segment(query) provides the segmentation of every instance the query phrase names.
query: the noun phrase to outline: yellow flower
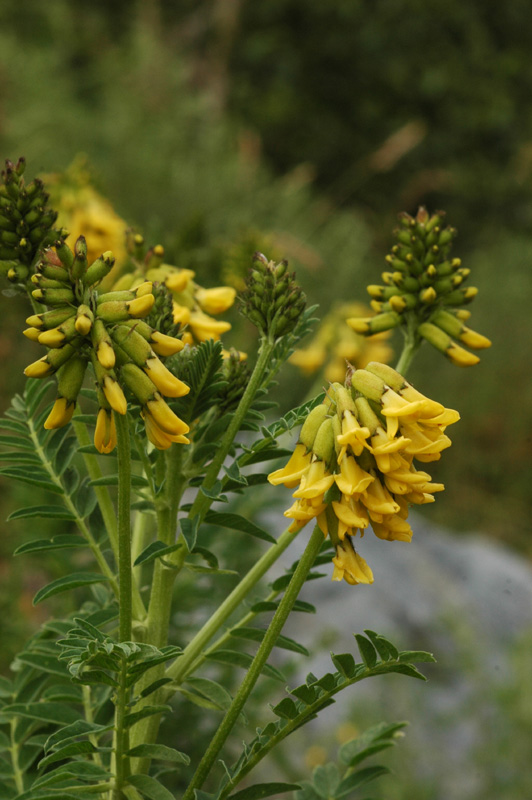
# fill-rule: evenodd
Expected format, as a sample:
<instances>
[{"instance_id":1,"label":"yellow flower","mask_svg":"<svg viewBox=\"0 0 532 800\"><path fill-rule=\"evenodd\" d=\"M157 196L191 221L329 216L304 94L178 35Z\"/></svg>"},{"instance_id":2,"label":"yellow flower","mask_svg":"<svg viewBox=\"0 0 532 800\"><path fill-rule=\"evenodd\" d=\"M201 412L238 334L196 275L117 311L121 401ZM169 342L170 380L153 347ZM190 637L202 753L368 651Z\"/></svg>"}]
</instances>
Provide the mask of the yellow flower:
<instances>
[{"instance_id":1,"label":"yellow flower","mask_svg":"<svg viewBox=\"0 0 532 800\"><path fill-rule=\"evenodd\" d=\"M114 417L111 411L101 407L98 412L94 438L94 444L98 451L103 454L107 454L113 450L117 443L117 438Z\"/></svg>"},{"instance_id":2,"label":"yellow flower","mask_svg":"<svg viewBox=\"0 0 532 800\"><path fill-rule=\"evenodd\" d=\"M230 323L214 319L201 311L193 311L190 314L188 323L192 333L197 340L201 342L210 339L218 340L222 334L231 329Z\"/></svg>"},{"instance_id":3,"label":"yellow flower","mask_svg":"<svg viewBox=\"0 0 532 800\"><path fill-rule=\"evenodd\" d=\"M199 304L202 310L208 314L218 314L227 310L233 305L236 295L236 290L231 287L222 286L208 289L199 286L194 293L194 298Z\"/></svg>"},{"instance_id":4,"label":"yellow flower","mask_svg":"<svg viewBox=\"0 0 532 800\"><path fill-rule=\"evenodd\" d=\"M293 453L286 465L281 469L276 470L268 475L268 481L273 485L284 484L286 487L291 488L297 485L300 479L310 466L312 456L312 452L307 450L304 444L297 444Z\"/></svg>"},{"instance_id":5,"label":"yellow flower","mask_svg":"<svg viewBox=\"0 0 532 800\"><path fill-rule=\"evenodd\" d=\"M159 427L152 415L146 412L140 412L145 423L146 433L148 438L157 449L162 450L168 449L174 443L190 444L190 440L185 436L181 434L170 434Z\"/></svg>"},{"instance_id":6,"label":"yellow flower","mask_svg":"<svg viewBox=\"0 0 532 800\"><path fill-rule=\"evenodd\" d=\"M337 581L346 580L346 582L352 585L363 584L370 584L374 582L373 574L370 568L364 559L356 553L350 539L346 538L342 543L336 546L336 556L332 559L334 566L332 580Z\"/></svg>"},{"instance_id":7,"label":"yellow flower","mask_svg":"<svg viewBox=\"0 0 532 800\"><path fill-rule=\"evenodd\" d=\"M71 421L75 408L75 402L70 402L64 397L57 398L51 411L44 424L44 429L54 429L63 427Z\"/></svg>"}]
</instances>

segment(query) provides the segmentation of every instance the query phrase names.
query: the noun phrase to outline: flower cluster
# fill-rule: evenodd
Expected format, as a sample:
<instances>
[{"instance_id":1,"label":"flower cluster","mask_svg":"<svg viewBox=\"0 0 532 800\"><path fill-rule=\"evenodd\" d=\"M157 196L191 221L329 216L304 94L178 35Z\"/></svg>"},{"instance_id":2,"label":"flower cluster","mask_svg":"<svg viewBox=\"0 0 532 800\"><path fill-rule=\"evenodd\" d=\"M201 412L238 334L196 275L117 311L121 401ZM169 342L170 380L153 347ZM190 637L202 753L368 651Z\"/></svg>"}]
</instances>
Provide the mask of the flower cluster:
<instances>
[{"instance_id":1,"label":"flower cluster","mask_svg":"<svg viewBox=\"0 0 532 800\"><path fill-rule=\"evenodd\" d=\"M143 253L143 236L131 233L129 247L133 258L134 270L126 273L119 278L113 288L117 290L134 288L145 280L163 284L170 291L173 301L173 315L174 323L187 328L183 335L184 344L195 344L210 339L218 340L222 334L230 330L231 326L228 322L213 318L228 310L234 303L236 291L233 287L223 286L206 289L194 281L195 275L193 270L174 266L164 263L164 248L160 244Z\"/></svg>"},{"instance_id":2,"label":"flower cluster","mask_svg":"<svg viewBox=\"0 0 532 800\"><path fill-rule=\"evenodd\" d=\"M329 535L335 547L333 580L346 580L349 584L373 583L372 570L354 548L352 540L359 530L361 537L369 524L378 538L390 541L411 541L412 531L407 519L409 505L434 502L434 493L444 489L443 484L431 482L431 476L414 465L414 460L424 463L439 460L442 451L452 443L445 433L446 427L459 419L459 413L424 396L391 367L373 361L365 368L352 373L350 390L338 383L331 386L323 402L311 411L301 430L298 444L288 464L267 476L271 484L297 488L293 495L295 502L285 513L296 530L314 518L325 536Z\"/></svg>"},{"instance_id":3,"label":"flower cluster","mask_svg":"<svg viewBox=\"0 0 532 800\"><path fill-rule=\"evenodd\" d=\"M460 346L464 344L473 349L484 349L491 345L491 340L464 325L471 313L463 307L474 299L478 292L477 287L463 287L471 271L461 266L461 260L450 255L456 230L449 227L442 228L444 212L429 215L425 208L420 208L415 218L405 213L400 216L400 227L394 231L397 242L386 259L391 271L382 272L383 285L371 285L366 288L372 298L371 305L377 315L365 318L354 317L346 321L359 334L370 335L402 325L411 328L413 323L417 336L427 341L458 366L469 366L479 363L479 357Z\"/></svg>"},{"instance_id":4,"label":"flower cluster","mask_svg":"<svg viewBox=\"0 0 532 800\"><path fill-rule=\"evenodd\" d=\"M346 361L358 368L362 368L371 361L388 362L394 353L386 341L390 334L385 332L368 337L355 333L345 322L348 317L363 316L370 311L359 302L336 306L324 317L316 334L306 348L297 348L288 360L307 375L311 375L325 364L324 377L331 382L341 382L345 376Z\"/></svg>"},{"instance_id":5,"label":"flower cluster","mask_svg":"<svg viewBox=\"0 0 532 800\"><path fill-rule=\"evenodd\" d=\"M32 273L34 262L40 249L67 234L53 229L58 214L48 206L49 195L45 192L43 182L37 178L26 185L23 176L26 164L25 158L20 158L16 164L7 159L0 184L0 274L5 274L12 283L25 283Z\"/></svg>"},{"instance_id":6,"label":"flower cluster","mask_svg":"<svg viewBox=\"0 0 532 800\"><path fill-rule=\"evenodd\" d=\"M288 273L288 264L285 260L278 263L270 261L261 253L255 253L253 266L249 272L245 290L239 296L241 313L255 325L263 337L269 337L272 341L294 330L305 308L307 298L294 279L296 275Z\"/></svg>"},{"instance_id":7,"label":"flower cluster","mask_svg":"<svg viewBox=\"0 0 532 800\"><path fill-rule=\"evenodd\" d=\"M73 252L62 240L44 251L43 258L31 280L36 287L32 292L33 299L49 309L29 316L24 335L48 348L46 355L26 368L25 373L28 377L43 378L58 372L58 395L51 412L45 422L45 427L50 429L62 427L71 420L88 364L92 365L96 379L99 408L94 440L96 448L102 453L109 453L116 446L116 434L112 411L122 415L126 414L127 402L124 389L129 390L141 407L148 437L157 448L166 449L174 442L187 443L188 425L178 418L163 399L181 397L189 392L189 387L170 372L159 358L179 352L184 346L181 341L155 330L143 320L155 304L151 281L145 281L132 290L101 293L95 288L114 266L114 255L107 251L89 265L85 238L79 236Z\"/></svg>"}]
</instances>

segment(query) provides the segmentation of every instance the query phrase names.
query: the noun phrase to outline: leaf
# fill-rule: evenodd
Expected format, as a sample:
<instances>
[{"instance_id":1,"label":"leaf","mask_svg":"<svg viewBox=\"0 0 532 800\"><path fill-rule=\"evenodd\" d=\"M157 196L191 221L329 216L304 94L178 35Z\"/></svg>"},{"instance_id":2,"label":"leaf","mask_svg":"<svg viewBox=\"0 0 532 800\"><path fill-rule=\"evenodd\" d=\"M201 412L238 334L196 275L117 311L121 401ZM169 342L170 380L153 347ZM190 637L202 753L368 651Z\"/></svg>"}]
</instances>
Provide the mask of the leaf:
<instances>
[{"instance_id":1,"label":"leaf","mask_svg":"<svg viewBox=\"0 0 532 800\"><path fill-rule=\"evenodd\" d=\"M0 445L4 446L8 446L32 452L35 450L35 446L31 440L21 438L16 436L4 435L0 435ZM29 434L26 428L26 436Z\"/></svg>"},{"instance_id":2,"label":"leaf","mask_svg":"<svg viewBox=\"0 0 532 800\"><path fill-rule=\"evenodd\" d=\"M195 691L203 696L210 701L217 707L223 710L227 710L230 706L232 701L232 697L226 689L218 683L210 679L199 677L190 677L186 679L185 683L192 687Z\"/></svg>"},{"instance_id":3,"label":"leaf","mask_svg":"<svg viewBox=\"0 0 532 800\"><path fill-rule=\"evenodd\" d=\"M161 678L146 686L140 693L140 697L144 698L148 696L159 688L172 682L172 678Z\"/></svg>"},{"instance_id":4,"label":"leaf","mask_svg":"<svg viewBox=\"0 0 532 800\"><path fill-rule=\"evenodd\" d=\"M235 461L228 467L223 467L226 474L231 480L235 482L243 485L247 485L247 478L241 474L238 463Z\"/></svg>"},{"instance_id":5,"label":"leaf","mask_svg":"<svg viewBox=\"0 0 532 800\"><path fill-rule=\"evenodd\" d=\"M36 605L44 600L57 594L83 586L99 583L107 582L108 578L98 573L74 573L62 577L52 582L38 591L33 600L33 605Z\"/></svg>"},{"instance_id":6,"label":"leaf","mask_svg":"<svg viewBox=\"0 0 532 800\"><path fill-rule=\"evenodd\" d=\"M68 672L65 665L54 656L37 653L20 652L16 657L16 661L26 664L44 672L55 674L68 678Z\"/></svg>"},{"instance_id":7,"label":"leaf","mask_svg":"<svg viewBox=\"0 0 532 800\"><path fill-rule=\"evenodd\" d=\"M355 789L377 778L390 772L388 768L381 766L371 766L358 771L350 775L342 780L336 791L335 797L339 798L343 797L351 792Z\"/></svg>"},{"instance_id":8,"label":"leaf","mask_svg":"<svg viewBox=\"0 0 532 800\"><path fill-rule=\"evenodd\" d=\"M38 518L48 518L75 521L76 517L72 512L62 506L56 505L39 505L37 506L32 506L19 509L11 513L7 519L7 521L18 519L37 517Z\"/></svg>"},{"instance_id":9,"label":"leaf","mask_svg":"<svg viewBox=\"0 0 532 800\"><path fill-rule=\"evenodd\" d=\"M370 669L374 667L377 662L377 653L370 641L360 634L354 634L360 651L361 656L366 667Z\"/></svg>"},{"instance_id":10,"label":"leaf","mask_svg":"<svg viewBox=\"0 0 532 800\"><path fill-rule=\"evenodd\" d=\"M174 763L179 763L187 765L190 763L190 757L184 753L167 746L159 744L140 744L128 751L127 755L132 757L147 758L168 761Z\"/></svg>"},{"instance_id":11,"label":"leaf","mask_svg":"<svg viewBox=\"0 0 532 800\"><path fill-rule=\"evenodd\" d=\"M22 545L14 551L14 556L35 552L79 547L86 546L86 541L80 536L73 534L62 534L51 539L39 540L33 540Z\"/></svg>"},{"instance_id":12,"label":"leaf","mask_svg":"<svg viewBox=\"0 0 532 800\"><path fill-rule=\"evenodd\" d=\"M223 649L219 649L205 656L207 660L228 664L240 667L244 669L248 669L254 658L248 653L241 652ZM262 673L267 676L285 683L285 678L279 670L266 663L262 669Z\"/></svg>"},{"instance_id":13,"label":"leaf","mask_svg":"<svg viewBox=\"0 0 532 800\"><path fill-rule=\"evenodd\" d=\"M175 800L174 795L154 778L147 775L137 774L138 775L133 775L128 778L128 783L137 789L143 796L149 800Z\"/></svg>"},{"instance_id":14,"label":"leaf","mask_svg":"<svg viewBox=\"0 0 532 800\"><path fill-rule=\"evenodd\" d=\"M196 542L199 523L199 517L194 517L193 519L187 518L182 518L180 521L180 529L188 548L189 552L190 552L194 549Z\"/></svg>"},{"instance_id":15,"label":"leaf","mask_svg":"<svg viewBox=\"0 0 532 800\"><path fill-rule=\"evenodd\" d=\"M399 654L399 662L420 662L435 663L436 661L435 657L430 653L423 651L401 651Z\"/></svg>"},{"instance_id":16,"label":"leaf","mask_svg":"<svg viewBox=\"0 0 532 800\"><path fill-rule=\"evenodd\" d=\"M387 672L395 672L426 681L428 679L424 675L411 664L388 664L387 667L388 667Z\"/></svg>"},{"instance_id":17,"label":"leaf","mask_svg":"<svg viewBox=\"0 0 532 800\"><path fill-rule=\"evenodd\" d=\"M97 735L114 728L112 724L106 726L88 722L83 719L78 719L67 725L58 731L49 736L45 743L43 748L45 752L58 746L63 746L66 742L79 737L92 734Z\"/></svg>"},{"instance_id":18,"label":"leaf","mask_svg":"<svg viewBox=\"0 0 532 800\"><path fill-rule=\"evenodd\" d=\"M232 637L261 642L266 634L266 629L248 627L236 627L229 632ZM283 635L279 635L276 640L275 645L277 647L308 656L309 652L305 647L292 639Z\"/></svg>"},{"instance_id":19,"label":"leaf","mask_svg":"<svg viewBox=\"0 0 532 800\"><path fill-rule=\"evenodd\" d=\"M381 750L395 745L395 741L398 737L403 735L400 731L408 724L405 722L397 723L379 723L366 730L360 735L354 739L343 744L339 752L339 756L342 763L352 768L369 756Z\"/></svg>"},{"instance_id":20,"label":"leaf","mask_svg":"<svg viewBox=\"0 0 532 800\"><path fill-rule=\"evenodd\" d=\"M33 470L30 472L22 468L12 467L0 468L0 475L31 485L37 486L53 493L58 494L64 494L63 488L50 480L46 473L41 470Z\"/></svg>"},{"instance_id":21,"label":"leaf","mask_svg":"<svg viewBox=\"0 0 532 800\"><path fill-rule=\"evenodd\" d=\"M333 763L329 763L324 765L320 765L315 768L312 775L313 786L317 793L325 800L329 798L335 797L337 788L340 782L340 775L337 765Z\"/></svg>"},{"instance_id":22,"label":"leaf","mask_svg":"<svg viewBox=\"0 0 532 800\"><path fill-rule=\"evenodd\" d=\"M274 543L276 542L274 537L244 517L238 514L213 511L209 511L204 518L207 523L234 530L242 531L262 540Z\"/></svg>"},{"instance_id":23,"label":"leaf","mask_svg":"<svg viewBox=\"0 0 532 800\"><path fill-rule=\"evenodd\" d=\"M383 636L367 629L364 632L373 644L382 660L386 661L390 659L397 659L399 655L399 652L395 646L387 639Z\"/></svg>"},{"instance_id":24,"label":"leaf","mask_svg":"<svg viewBox=\"0 0 532 800\"><path fill-rule=\"evenodd\" d=\"M97 497L91 486L89 485L90 479L89 477L85 477L81 482L74 497L74 502L77 510L81 518L84 519L90 515L94 509L97 503Z\"/></svg>"},{"instance_id":25,"label":"leaf","mask_svg":"<svg viewBox=\"0 0 532 800\"><path fill-rule=\"evenodd\" d=\"M285 697L282 701L272 708L272 710L278 717L290 720L295 719L298 715L298 710L296 705L292 699Z\"/></svg>"},{"instance_id":26,"label":"leaf","mask_svg":"<svg viewBox=\"0 0 532 800\"><path fill-rule=\"evenodd\" d=\"M142 564L149 563L180 548L183 545L179 544L167 545L163 542L159 540L156 540L146 547L136 559L133 566L138 566Z\"/></svg>"},{"instance_id":27,"label":"leaf","mask_svg":"<svg viewBox=\"0 0 532 800\"><path fill-rule=\"evenodd\" d=\"M60 703L46 702L31 702L29 703L16 703L2 707L2 714L11 718L15 716L21 716L38 721L60 725L67 725L79 720L79 714L68 706Z\"/></svg>"},{"instance_id":28,"label":"leaf","mask_svg":"<svg viewBox=\"0 0 532 800\"><path fill-rule=\"evenodd\" d=\"M81 741L68 744L40 760L37 766L39 770L43 769L55 762L63 760L68 757L76 755L92 753L97 752L97 748L89 741Z\"/></svg>"},{"instance_id":29,"label":"leaf","mask_svg":"<svg viewBox=\"0 0 532 800\"><path fill-rule=\"evenodd\" d=\"M355 673L355 662L354 658L350 653L338 654L336 655L331 653L331 657L334 665L339 672L346 678L352 678Z\"/></svg>"},{"instance_id":30,"label":"leaf","mask_svg":"<svg viewBox=\"0 0 532 800\"><path fill-rule=\"evenodd\" d=\"M300 784L273 782L269 783L256 784L246 788L229 796L228 800L255 800L290 791L295 791L301 788Z\"/></svg>"},{"instance_id":31,"label":"leaf","mask_svg":"<svg viewBox=\"0 0 532 800\"><path fill-rule=\"evenodd\" d=\"M167 705L148 705L137 711L126 714L124 720L124 726L129 727L135 724L139 721L153 715L171 711L171 707Z\"/></svg>"}]
</instances>

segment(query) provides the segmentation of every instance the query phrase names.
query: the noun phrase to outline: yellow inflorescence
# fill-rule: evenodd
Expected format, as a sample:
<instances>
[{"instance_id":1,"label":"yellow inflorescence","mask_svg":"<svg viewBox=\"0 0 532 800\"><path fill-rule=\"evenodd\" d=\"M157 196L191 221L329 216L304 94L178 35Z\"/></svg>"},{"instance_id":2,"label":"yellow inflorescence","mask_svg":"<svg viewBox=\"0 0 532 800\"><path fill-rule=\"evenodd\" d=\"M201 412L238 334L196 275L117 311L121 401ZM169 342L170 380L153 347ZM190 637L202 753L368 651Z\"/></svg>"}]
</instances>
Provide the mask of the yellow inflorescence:
<instances>
[{"instance_id":1,"label":"yellow inflorescence","mask_svg":"<svg viewBox=\"0 0 532 800\"><path fill-rule=\"evenodd\" d=\"M369 313L366 307L358 303L335 306L330 313L325 316L316 334L306 348L296 349L288 361L301 369L304 374L311 375L325 365L324 376L329 382L342 382L346 369L346 361L358 368L363 368L371 361L388 362L394 354L388 343L389 332L380 333L367 338L354 332L346 323L347 318L355 316L364 316Z\"/></svg>"},{"instance_id":2,"label":"yellow inflorescence","mask_svg":"<svg viewBox=\"0 0 532 800\"><path fill-rule=\"evenodd\" d=\"M70 423L88 364L92 364L96 379L99 408L93 442L100 453L109 453L116 445L116 433L112 411L125 416L128 405L124 388L128 390L142 407L148 438L160 449L166 449L174 443L189 443L184 435L190 428L173 413L163 397L180 398L189 392L189 387L166 368L159 357L176 353L184 346L181 341L155 330L141 318L148 316L154 304L153 285L151 281L142 281L132 289L102 293L96 287L115 265L112 253L106 252L90 264L85 239L81 235L76 241L74 253L62 240L46 251L36 269L33 296L51 308L47 311L33 315L27 319L32 338L49 348L46 355L26 368L27 377L42 378L57 372L58 382L58 396L44 426L52 430Z\"/></svg>"},{"instance_id":3,"label":"yellow inflorescence","mask_svg":"<svg viewBox=\"0 0 532 800\"><path fill-rule=\"evenodd\" d=\"M352 374L350 390L336 382L331 386L322 404L311 411L301 431L299 441L288 463L268 476L270 483L295 488L293 504L284 515L293 520L292 529L299 529L314 518L325 536L329 535L335 547L333 580L346 580L349 584L373 583L373 576L370 568L354 548L352 539L370 525L378 538L393 541L411 541L413 531L407 521L409 505L434 502L434 493L444 489L443 484L432 482L429 474L415 466L414 461L427 462L438 460L442 451L452 444L444 430L459 419L459 413L423 396L397 372L384 364L373 362Z\"/></svg>"}]
</instances>

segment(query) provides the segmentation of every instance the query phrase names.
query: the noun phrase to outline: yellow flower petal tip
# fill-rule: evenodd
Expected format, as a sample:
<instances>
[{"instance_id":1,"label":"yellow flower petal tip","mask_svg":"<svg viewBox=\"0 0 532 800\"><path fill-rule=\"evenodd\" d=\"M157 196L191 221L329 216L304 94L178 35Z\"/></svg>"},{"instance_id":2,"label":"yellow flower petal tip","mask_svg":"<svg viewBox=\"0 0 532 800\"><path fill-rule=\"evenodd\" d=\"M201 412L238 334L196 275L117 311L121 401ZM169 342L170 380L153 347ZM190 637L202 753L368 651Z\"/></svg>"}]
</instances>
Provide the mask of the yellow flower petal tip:
<instances>
[{"instance_id":1,"label":"yellow flower petal tip","mask_svg":"<svg viewBox=\"0 0 532 800\"><path fill-rule=\"evenodd\" d=\"M180 397L184 396L190 392L190 387L171 373L162 363L157 357L147 359L144 370L150 379L161 393L163 395L167 397Z\"/></svg>"},{"instance_id":2,"label":"yellow flower petal tip","mask_svg":"<svg viewBox=\"0 0 532 800\"><path fill-rule=\"evenodd\" d=\"M98 346L97 352L97 356L98 360L102 367L106 369L112 369L115 365L116 361L116 357L115 352L113 348L109 343L105 341L101 341Z\"/></svg>"},{"instance_id":3,"label":"yellow flower petal tip","mask_svg":"<svg viewBox=\"0 0 532 800\"><path fill-rule=\"evenodd\" d=\"M444 353L450 361L457 366L464 367L472 366L478 364L481 358L469 352L453 342Z\"/></svg>"},{"instance_id":4,"label":"yellow flower petal tip","mask_svg":"<svg viewBox=\"0 0 532 800\"><path fill-rule=\"evenodd\" d=\"M153 331L151 338L152 348L157 355L163 356L169 356L180 352L185 346L181 340L174 337L169 336L158 331Z\"/></svg>"},{"instance_id":5,"label":"yellow flower petal tip","mask_svg":"<svg viewBox=\"0 0 532 800\"><path fill-rule=\"evenodd\" d=\"M155 422L164 433L172 435L183 435L189 432L189 426L174 413L166 403L161 396L157 396L153 399L147 401L146 406L148 412L153 418Z\"/></svg>"},{"instance_id":6,"label":"yellow flower petal tip","mask_svg":"<svg viewBox=\"0 0 532 800\"><path fill-rule=\"evenodd\" d=\"M63 397L61 397L56 399L56 400L49 415L44 423L44 428L49 430L63 427L69 423L73 415L75 407L75 403L69 403L67 399Z\"/></svg>"},{"instance_id":7,"label":"yellow flower petal tip","mask_svg":"<svg viewBox=\"0 0 532 800\"><path fill-rule=\"evenodd\" d=\"M346 323L357 333L361 334L365 334L370 331L370 326L367 319L363 318L355 318L346 318Z\"/></svg>"},{"instance_id":8,"label":"yellow flower petal tip","mask_svg":"<svg viewBox=\"0 0 532 800\"><path fill-rule=\"evenodd\" d=\"M112 412L101 407L98 413L94 437L94 444L97 450L102 454L106 454L111 452L116 447L117 441L115 422Z\"/></svg>"},{"instance_id":9,"label":"yellow flower petal tip","mask_svg":"<svg viewBox=\"0 0 532 800\"><path fill-rule=\"evenodd\" d=\"M39 336L41 332L38 328L33 327L29 327L31 328L28 328L23 331L23 335L27 338L32 341L37 341L39 340Z\"/></svg>"},{"instance_id":10,"label":"yellow flower petal tip","mask_svg":"<svg viewBox=\"0 0 532 800\"><path fill-rule=\"evenodd\" d=\"M461 342L467 346L476 349L485 349L490 347L492 343L490 339L470 329L466 329L460 337Z\"/></svg>"},{"instance_id":11,"label":"yellow flower petal tip","mask_svg":"<svg viewBox=\"0 0 532 800\"><path fill-rule=\"evenodd\" d=\"M43 378L51 374L52 370L51 364L46 361L46 355L43 358L29 365L25 368L24 373L27 377L34 378Z\"/></svg>"},{"instance_id":12,"label":"yellow flower petal tip","mask_svg":"<svg viewBox=\"0 0 532 800\"><path fill-rule=\"evenodd\" d=\"M39 343L52 348L56 348L62 345L65 341L65 333L58 328L47 330L40 333L38 339Z\"/></svg>"},{"instance_id":13,"label":"yellow flower petal tip","mask_svg":"<svg viewBox=\"0 0 532 800\"><path fill-rule=\"evenodd\" d=\"M194 295L202 310L209 314L215 315L223 312L227 310L233 305L236 295L236 290L231 287L217 287L209 289L198 288Z\"/></svg>"},{"instance_id":14,"label":"yellow flower petal tip","mask_svg":"<svg viewBox=\"0 0 532 800\"><path fill-rule=\"evenodd\" d=\"M155 298L153 294L146 294L127 302L128 313L131 318L143 318L149 314L155 302Z\"/></svg>"},{"instance_id":15,"label":"yellow flower petal tip","mask_svg":"<svg viewBox=\"0 0 532 800\"><path fill-rule=\"evenodd\" d=\"M127 411L127 401L123 391L117 381L109 376L105 376L103 384L103 391L107 401L113 410L122 415L125 415Z\"/></svg>"}]
</instances>

